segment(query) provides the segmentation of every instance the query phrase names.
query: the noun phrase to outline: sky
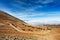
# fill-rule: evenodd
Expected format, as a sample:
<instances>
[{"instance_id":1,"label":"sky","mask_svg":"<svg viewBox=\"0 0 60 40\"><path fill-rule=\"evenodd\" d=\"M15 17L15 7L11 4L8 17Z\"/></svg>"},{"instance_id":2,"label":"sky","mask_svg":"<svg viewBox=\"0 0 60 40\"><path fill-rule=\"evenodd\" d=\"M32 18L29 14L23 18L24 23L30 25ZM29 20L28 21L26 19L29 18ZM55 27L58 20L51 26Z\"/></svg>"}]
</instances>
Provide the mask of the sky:
<instances>
[{"instance_id":1,"label":"sky","mask_svg":"<svg viewBox=\"0 0 60 40\"><path fill-rule=\"evenodd\" d=\"M12 15L28 23L29 24L33 25L42 24L60 24L60 0L0 0L0 10L4 11L10 14L11 15Z\"/></svg>"}]
</instances>

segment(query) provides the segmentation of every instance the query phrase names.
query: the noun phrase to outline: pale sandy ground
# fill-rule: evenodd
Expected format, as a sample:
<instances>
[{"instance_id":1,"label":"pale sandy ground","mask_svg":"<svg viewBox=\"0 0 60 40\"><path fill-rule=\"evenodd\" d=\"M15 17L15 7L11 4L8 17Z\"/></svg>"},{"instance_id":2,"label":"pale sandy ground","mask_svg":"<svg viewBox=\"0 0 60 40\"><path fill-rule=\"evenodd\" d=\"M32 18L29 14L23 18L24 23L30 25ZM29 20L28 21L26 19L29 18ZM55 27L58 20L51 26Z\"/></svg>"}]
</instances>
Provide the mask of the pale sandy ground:
<instances>
[{"instance_id":1,"label":"pale sandy ground","mask_svg":"<svg viewBox=\"0 0 60 40\"><path fill-rule=\"evenodd\" d=\"M47 31L48 30L41 32L42 33L38 35L38 40L60 40L60 28L55 28L55 29Z\"/></svg>"}]
</instances>

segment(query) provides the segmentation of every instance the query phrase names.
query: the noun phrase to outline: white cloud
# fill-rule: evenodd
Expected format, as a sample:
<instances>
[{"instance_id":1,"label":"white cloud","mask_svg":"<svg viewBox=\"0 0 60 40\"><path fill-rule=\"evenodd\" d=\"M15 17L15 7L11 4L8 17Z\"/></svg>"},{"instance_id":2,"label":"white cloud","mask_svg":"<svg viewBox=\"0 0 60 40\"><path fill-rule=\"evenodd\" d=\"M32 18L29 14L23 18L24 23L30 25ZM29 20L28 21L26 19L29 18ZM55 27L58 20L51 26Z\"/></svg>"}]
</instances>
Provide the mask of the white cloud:
<instances>
[{"instance_id":1,"label":"white cloud","mask_svg":"<svg viewBox=\"0 0 60 40\"><path fill-rule=\"evenodd\" d=\"M40 23L43 24L60 24L60 12L52 12L48 13L47 14L45 13L40 13L34 14L34 13L30 15L29 14L23 16L22 14L21 17L21 18L25 20L25 22L26 22L33 25ZM35 16L42 16L44 17L42 17L34 18L36 17L32 18L31 17L32 15L32 17ZM46 18L45 16L46 14L47 16ZM30 18L28 18L29 16L30 16Z\"/></svg>"},{"instance_id":2,"label":"white cloud","mask_svg":"<svg viewBox=\"0 0 60 40\"><path fill-rule=\"evenodd\" d=\"M50 3L55 1L52 0L46 0L41 3L45 4Z\"/></svg>"},{"instance_id":3,"label":"white cloud","mask_svg":"<svg viewBox=\"0 0 60 40\"><path fill-rule=\"evenodd\" d=\"M43 16L45 14L43 13L26 13L22 12L24 13L21 13L13 14L18 17L20 16L21 17L28 17L39 16Z\"/></svg>"},{"instance_id":4,"label":"white cloud","mask_svg":"<svg viewBox=\"0 0 60 40\"><path fill-rule=\"evenodd\" d=\"M37 5L39 6L31 7L30 8L25 10L26 12L30 12L35 11L35 9L39 8L43 8L43 6L41 5Z\"/></svg>"},{"instance_id":5,"label":"white cloud","mask_svg":"<svg viewBox=\"0 0 60 40\"><path fill-rule=\"evenodd\" d=\"M38 0L37 4L38 3L46 4L49 3L54 2L54 0Z\"/></svg>"},{"instance_id":6,"label":"white cloud","mask_svg":"<svg viewBox=\"0 0 60 40\"><path fill-rule=\"evenodd\" d=\"M43 24L60 24L60 18L43 18L45 19L40 18L36 19L38 18L34 19L32 19L28 21L25 21L28 23L32 25Z\"/></svg>"},{"instance_id":7,"label":"white cloud","mask_svg":"<svg viewBox=\"0 0 60 40\"><path fill-rule=\"evenodd\" d=\"M40 16L41 18L41 16L46 17L53 17L60 16L60 12L54 12L44 13L40 12L42 13L38 13L30 12L31 13L27 12L24 12L20 13L14 14L15 16L24 18L27 17L25 18L30 17Z\"/></svg>"},{"instance_id":8,"label":"white cloud","mask_svg":"<svg viewBox=\"0 0 60 40\"><path fill-rule=\"evenodd\" d=\"M22 12L24 13L19 13L15 14L9 13L12 15L13 15L18 18L23 20L28 23L32 25L41 24L60 24L60 12L56 12L44 13L30 13L32 14L28 13L26 13ZM35 17L38 16L37 18ZM40 17L41 16L43 17Z\"/></svg>"}]
</instances>

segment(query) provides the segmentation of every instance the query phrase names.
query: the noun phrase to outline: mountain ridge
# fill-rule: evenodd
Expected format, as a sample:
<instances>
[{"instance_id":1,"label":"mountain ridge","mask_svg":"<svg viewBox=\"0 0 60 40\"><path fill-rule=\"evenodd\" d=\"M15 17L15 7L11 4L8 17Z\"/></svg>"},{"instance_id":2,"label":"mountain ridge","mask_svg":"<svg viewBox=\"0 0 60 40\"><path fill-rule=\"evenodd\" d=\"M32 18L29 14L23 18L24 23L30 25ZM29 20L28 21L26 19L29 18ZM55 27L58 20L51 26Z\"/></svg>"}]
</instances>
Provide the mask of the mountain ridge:
<instances>
[{"instance_id":1,"label":"mountain ridge","mask_svg":"<svg viewBox=\"0 0 60 40\"><path fill-rule=\"evenodd\" d=\"M18 20L19 21L23 22L27 24L26 22L22 21L22 20L15 17L3 11L0 11L0 16L2 12L3 13L7 16L9 17L13 17L13 18Z\"/></svg>"}]
</instances>

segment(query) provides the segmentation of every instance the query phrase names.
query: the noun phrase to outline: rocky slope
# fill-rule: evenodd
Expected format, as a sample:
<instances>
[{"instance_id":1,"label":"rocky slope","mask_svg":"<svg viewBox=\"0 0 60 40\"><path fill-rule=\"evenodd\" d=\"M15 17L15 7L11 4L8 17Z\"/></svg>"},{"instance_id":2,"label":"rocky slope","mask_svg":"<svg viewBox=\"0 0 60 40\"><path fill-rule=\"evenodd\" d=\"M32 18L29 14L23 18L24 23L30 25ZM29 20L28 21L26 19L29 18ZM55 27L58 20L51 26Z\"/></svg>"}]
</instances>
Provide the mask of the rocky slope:
<instances>
[{"instance_id":1,"label":"rocky slope","mask_svg":"<svg viewBox=\"0 0 60 40\"><path fill-rule=\"evenodd\" d=\"M8 14L2 11L0 11L0 40L60 40L60 26L56 27L44 26L36 27L29 25L23 21Z\"/></svg>"}]
</instances>

